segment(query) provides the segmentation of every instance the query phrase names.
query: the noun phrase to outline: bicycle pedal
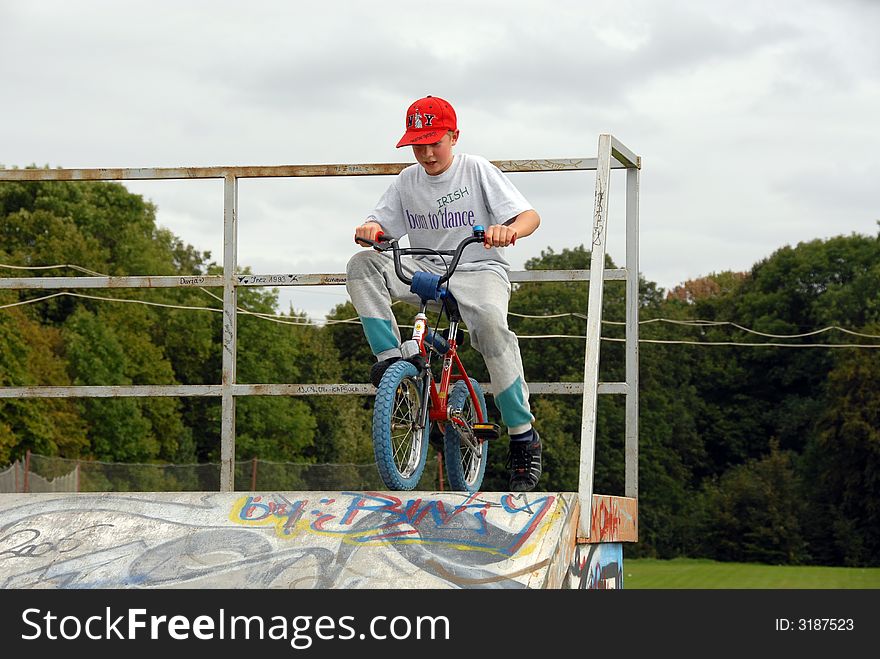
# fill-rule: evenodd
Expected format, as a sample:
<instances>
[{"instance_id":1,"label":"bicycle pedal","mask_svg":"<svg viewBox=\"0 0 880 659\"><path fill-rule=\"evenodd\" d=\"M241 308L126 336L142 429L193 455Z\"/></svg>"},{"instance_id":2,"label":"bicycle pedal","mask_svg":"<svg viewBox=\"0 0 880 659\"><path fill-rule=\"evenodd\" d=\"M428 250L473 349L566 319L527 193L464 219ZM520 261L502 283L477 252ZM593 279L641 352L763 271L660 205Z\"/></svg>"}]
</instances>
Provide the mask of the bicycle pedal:
<instances>
[{"instance_id":1,"label":"bicycle pedal","mask_svg":"<svg viewBox=\"0 0 880 659\"><path fill-rule=\"evenodd\" d=\"M500 438L500 428L498 425L490 423L474 423L471 427L475 436L481 440L494 440Z\"/></svg>"}]
</instances>

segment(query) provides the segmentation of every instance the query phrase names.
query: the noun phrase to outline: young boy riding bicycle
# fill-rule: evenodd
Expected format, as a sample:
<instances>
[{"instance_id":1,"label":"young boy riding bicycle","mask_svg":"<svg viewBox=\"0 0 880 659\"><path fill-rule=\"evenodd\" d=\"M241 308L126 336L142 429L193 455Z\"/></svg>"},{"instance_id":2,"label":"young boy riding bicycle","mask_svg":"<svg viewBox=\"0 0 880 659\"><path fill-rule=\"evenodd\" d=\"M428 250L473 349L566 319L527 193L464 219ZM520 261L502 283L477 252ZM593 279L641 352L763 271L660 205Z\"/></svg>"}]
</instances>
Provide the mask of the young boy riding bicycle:
<instances>
[{"instance_id":1,"label":"young boy riding bicycle","mask_svg":"<svg viewBox=\"0 0 880 659\"><path fill-rule=\"evenodd\" d=\"M417 163L400 172L364 223L356 228L355 239L375 240L380 232L398 238L408 234L410 246L443 250L452 249L478 225L485 227L484 248L466 251L449 286L457 300L462 318L469 329L472 346L484 357L494 394L494 399L510 435L508 470L510 491L532 491L541 476L541 440L534 427L517 338L506 323L511 287L503 248L536 231L541 218L523 196L495 166L482 157L452 153L459 136L456 114L449 102L431 95L414 102L406 113L406 131L396 147L411 146ZM417 303L418 298L397 279L389 255L370 250L356 253L347 264L347 290L361 320L367 340L377 360L371 370L370 381L377 387L387 367L401 359L399 329L391 309L391 299ZM410 269L445 274L445 265L439 256L414 256L406 266Z\"/></svg>"}]
</instances>

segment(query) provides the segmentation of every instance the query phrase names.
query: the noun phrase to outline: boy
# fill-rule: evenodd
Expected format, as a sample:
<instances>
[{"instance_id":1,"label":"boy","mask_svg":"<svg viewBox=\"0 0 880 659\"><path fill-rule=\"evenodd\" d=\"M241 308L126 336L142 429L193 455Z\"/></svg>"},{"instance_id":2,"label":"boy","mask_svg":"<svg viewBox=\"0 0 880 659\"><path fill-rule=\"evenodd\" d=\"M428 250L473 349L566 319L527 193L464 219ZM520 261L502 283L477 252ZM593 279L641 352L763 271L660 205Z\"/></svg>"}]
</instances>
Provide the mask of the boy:
<instances>
[{"instance_id":1,"label":"boy","mask_svg":"<svg viewBox=\"0 0 880 659\"><path fill-rule=\"evenodd\" d=\"M541 476L541 439L534 429L517 337L508 329L507 314L511 288L507 273L509 266L501 249L534 232L540 223L540 216L501 172L485 158L452 153L459 136L456 113L450 104L441 98L429 96L414 102L406 113L406 131L396 147L411 146L417 163L401 171L364 223L356 228L355 238L374 240L379 232L398 238L408 233L410 246L444 250L454 249L476 224L485 227L484 250L475 245L465 250L455 274L449 282L475 349L481 353L488 369L496 403L510 436L509 483L510 491L532 491ZM363 324L366 336L377 361L371 370L370 380L376 387L390 364L400 359L400 333L390 307L392 298L417 303L417 298L396 276L389 256L372 250L356 253L347 264L347 290ZM436 256L415 256L403 260L406 269L445 273L443 262Z\"/></svg>"}]
</instances>

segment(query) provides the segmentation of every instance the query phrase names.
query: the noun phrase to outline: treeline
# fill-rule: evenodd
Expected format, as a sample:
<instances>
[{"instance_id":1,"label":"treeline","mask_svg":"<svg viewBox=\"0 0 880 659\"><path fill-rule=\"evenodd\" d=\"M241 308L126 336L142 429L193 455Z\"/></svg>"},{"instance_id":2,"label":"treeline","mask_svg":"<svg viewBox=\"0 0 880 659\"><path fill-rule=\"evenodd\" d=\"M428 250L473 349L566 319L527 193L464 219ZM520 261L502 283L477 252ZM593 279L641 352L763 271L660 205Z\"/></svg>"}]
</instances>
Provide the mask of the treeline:
<instances>
[{"instance_id":1,"label":"treeline","mask_svg":"<svg viewBox=\"0 0 880 659\"><path fill-rule=\"evenodd\" d=\"M717 273L667 292L642 279L640 290L640 543L626 548L630 555L669 557L680 555L786 564L880 565L880 352L860 345L880 344L880 239L853 234L780 249L745 273ZM217 289L89 289L12 307L54 293L36 290L0 292L0 385L45 385L208 384L220 383L222 327ZM3 270L3 276L79 275L70 265L109 275L213 274L222 271L206 252L200 252L155 224L155 207L119 184L76 182L6 183L0 186L0 264L60 267L38 271ZM113 462L203 462L219 460L220 406L215 398L7 399L0 402L0 466L30 451L41 454ZM313 463L371 463L370 397L328 396L324 397L251 397L238 399L236 458ZM304 315L289 308L283 324L239 314L238 382L365 382L371 358L359 324L307 325ZM519 335L527 379L534 381L580 381L583 372L584 342L577 338L529 339L533 335L583 336L587 289L581 282L516 285L511 302L511 326ZM579 396L533 396L532 404L546 446L542 490L576 491L582 406ZM624 408L622 396L600 396L595 487L597 492L623 494ZM624 292L622 281L606 286L600 380L623 381ZM590 252L580 248L545 252L525 265L530 269L588 269ZM278 313L275 291L241 287L238 305L251 312ZM506 488L504 447L497 447L484 485L487 490ZM488 378L479 355L465 350L467 368L482 381ZM329 320L356 316L349 303L337 306ZM413 310L398 304L401 323L409 323Z\"/></svg>"},{"instance_id":2,"label":"treeline","mask_svg":"<svg viewBox=\"0 0 880 659\"><path fill-rule=\"evenodd\" d=\"M0 310L0 385L95 385L218 384L221 380L222 315L219 289L86 289ZM199 252L156 224L154 206L118 184L83 182L3 183L0 187L0 263L20 266L77 265L37 271L4 270L4 276L83 276L82 270L109 275L182 275L222 273L208 253ZM4 400L0 405L0 464L6 464L30 450L37 454L115 462L219 462L221 413L218 398L186 398L52 399ZM237 401L236 459L313 463L364 463L372 460L368 415L363 414L364 402L351 397L250 397ZM238 381L244 383L340 382L341 368L331 336L315 327L268 322L249 315L239 315ZM240 288L239 307L256 313L277 314L277 294L262 289ZM46 297L52 291L0 291L0 306ZM305 322L304 317L291 311L287 322ZM153 302L171 306L148 306L134 301ZM125 490L122 483L107 484Z\"/></svg>"}]
</instances>

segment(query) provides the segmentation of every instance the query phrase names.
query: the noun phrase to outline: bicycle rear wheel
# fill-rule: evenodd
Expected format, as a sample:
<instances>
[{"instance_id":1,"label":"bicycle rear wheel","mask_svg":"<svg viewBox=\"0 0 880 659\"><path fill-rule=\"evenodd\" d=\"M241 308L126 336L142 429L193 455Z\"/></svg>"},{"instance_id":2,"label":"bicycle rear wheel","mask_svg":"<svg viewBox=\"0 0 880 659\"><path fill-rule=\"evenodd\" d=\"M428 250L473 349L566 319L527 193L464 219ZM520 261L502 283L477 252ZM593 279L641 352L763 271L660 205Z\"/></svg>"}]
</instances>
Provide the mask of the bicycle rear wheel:
<instances>
[{"instance_id":1,"label":"bicycle rear wheel","mask_svg":"<svg viewBox=\"0 0 880 659\"><path fill-rule=\"evenodd\" d=\"M449 485L452 490L475 492L481 487L488 459L488 442L478 440L455 423L447 422L444 440L444 457ZM451 409L462 411L460 417L469 427L478 422L477 410L464 381L457 381L454 386L449 400ZM486 407L484 395L477 381L470 378L484 421L486 417Z\"/></svg>"},{"instance_id":2,"label":"bicycle rear wheel","mask_svg":"<svg viewBox=\"0 0 880 659\"><path fill-rule=\"evenodd\" d=\"M412 490L418 485L426 462L429 426L420 417L423 387L416 366L406 361L400 361L391 365L385 372L378 386L373 415L372 436L374 452L380 476L387 487L393 490Z\"/></svg>"}]
</instances>

